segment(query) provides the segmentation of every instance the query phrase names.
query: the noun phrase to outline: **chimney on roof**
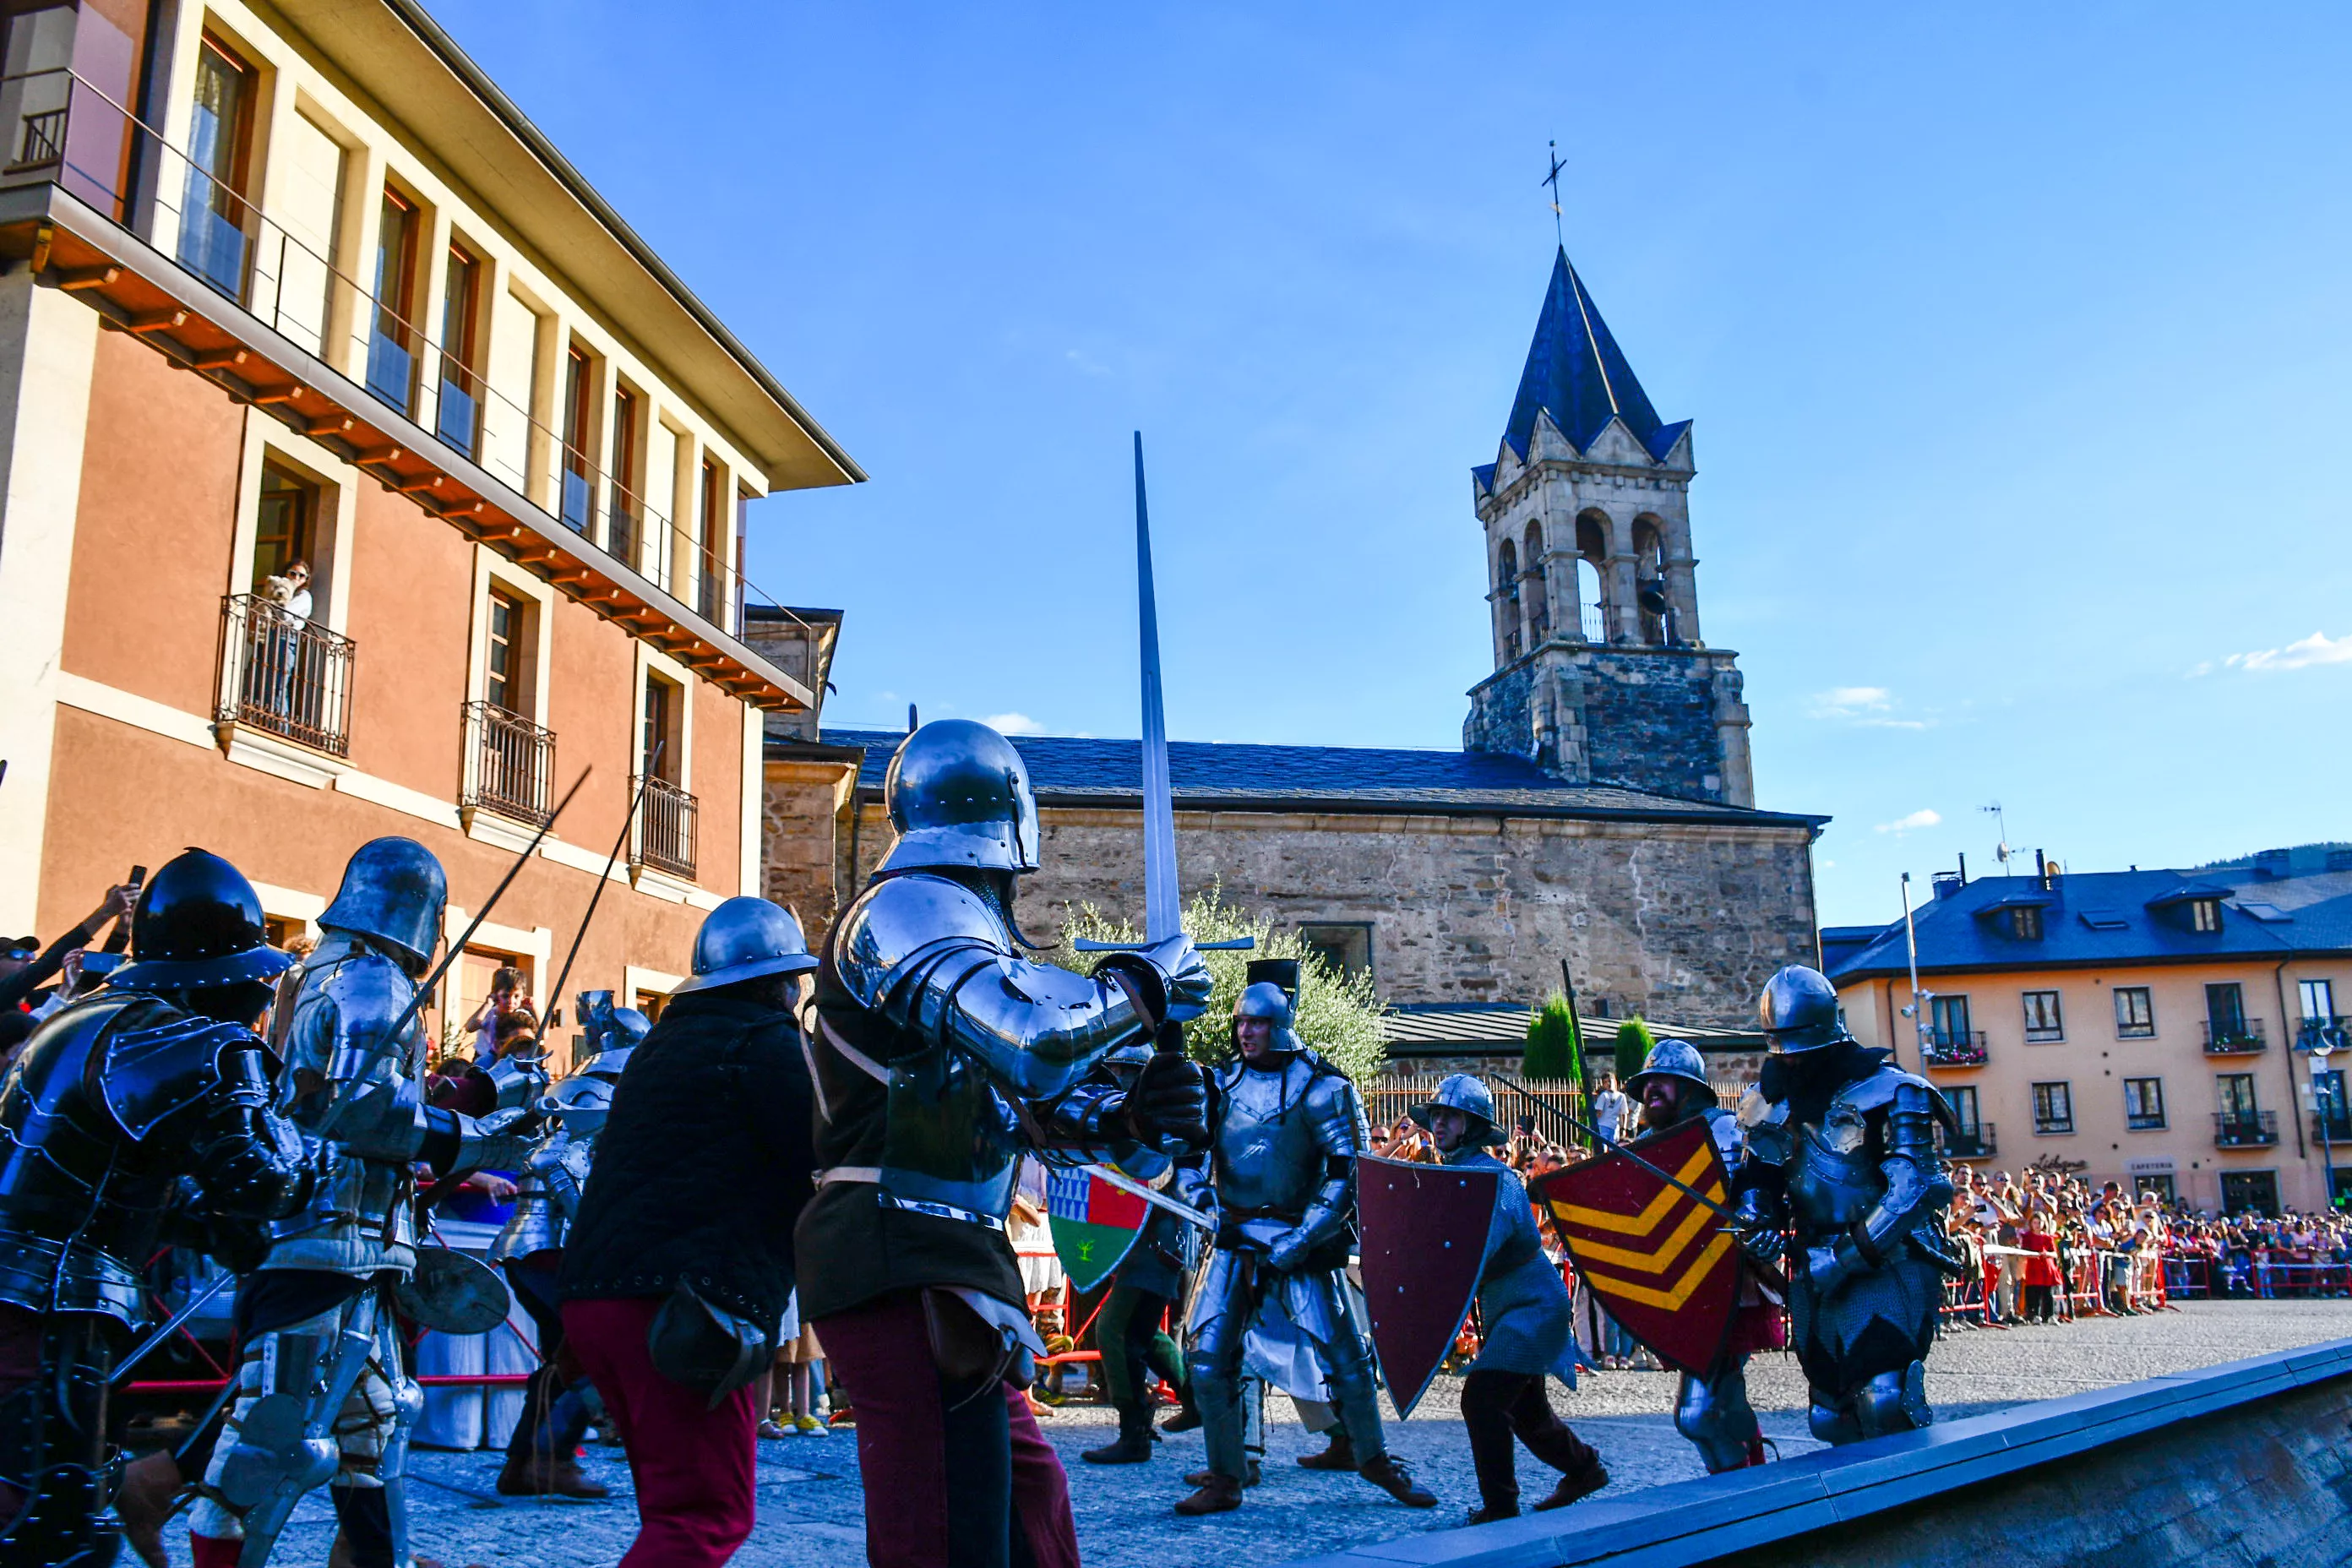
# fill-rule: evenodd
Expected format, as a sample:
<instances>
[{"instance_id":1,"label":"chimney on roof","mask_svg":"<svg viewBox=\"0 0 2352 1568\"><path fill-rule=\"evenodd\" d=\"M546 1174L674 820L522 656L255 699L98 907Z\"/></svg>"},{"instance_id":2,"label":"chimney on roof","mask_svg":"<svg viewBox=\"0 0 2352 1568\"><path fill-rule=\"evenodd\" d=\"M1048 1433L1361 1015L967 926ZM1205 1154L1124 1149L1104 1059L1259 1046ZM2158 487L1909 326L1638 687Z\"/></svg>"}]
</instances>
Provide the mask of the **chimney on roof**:
<instances>
[{"instance_id":1,"label":"chimney on roof","mask_svg":"<svg viewBox=\"0 0 2352 1568\"><path fill-rule=\"evenodd\" d=\"M2254 874L2259 878L2268 879L2283 879L2290 875L2290 851L2284 847L2259 851L2254 858Z\"/></svg>"},{"instance_id":2,"label":"chimney on roof","mask_svg":"<svg viewBox=\"0 0 2352 1568\"><path fill-rule=\"evenodd\" d=\"M1960 851L1958 855L1958 876L1960 886L1964 888L1968 885L1968 876L1966 867L1965 853Z\"/></svg>"},{"instance_id":3,"label":"chimney on roof","mask_svg":"<svg viewBox=\"0 0 2352 1568\"><path fill-rule=\"evenodd\" d=\"M2042 890L2048 891L2050 887L2050 869L2044 852L2037 847L2036 854L2036 879Z\"/></svg>"},{"instance_id":4,"label":"chimney on roof","mask_svg":"<svg viewBox=\"0 0 2352 1568\"><path fill-rule=\"evenodd\" d=\"M1953 872L1937 872L1933 874L1931 883L1933 896L1937 900L1955 897L1965 885L1962 875Z\"/></svg>"},{"instance_id":5,"label":"chimney on roof","mask_svg":"<svg viewBox=\"0 0 2352 1568\"><path fill-rule=\"evenodd\" d=\"M2333 848L2326 852L2326 869L2331 872L2352 871L2352 848Z\"/></svg>"}]
</instances>

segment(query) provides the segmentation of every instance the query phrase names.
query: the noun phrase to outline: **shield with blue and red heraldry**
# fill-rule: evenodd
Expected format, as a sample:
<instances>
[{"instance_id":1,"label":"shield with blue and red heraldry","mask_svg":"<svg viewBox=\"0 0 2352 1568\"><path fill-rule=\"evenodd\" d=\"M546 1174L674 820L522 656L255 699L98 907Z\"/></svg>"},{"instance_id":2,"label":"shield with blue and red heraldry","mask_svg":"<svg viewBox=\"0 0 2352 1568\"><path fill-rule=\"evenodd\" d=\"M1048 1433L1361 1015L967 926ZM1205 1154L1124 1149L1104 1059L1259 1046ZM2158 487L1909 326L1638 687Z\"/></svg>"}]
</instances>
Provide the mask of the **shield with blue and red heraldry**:
<instances>
[{"instance_id":1,"label":"shield with blue and red heraldry","mask_svg":"<svg viewBox=\"0 0 2352 1568\"><path fill-rule=\"evenodd\" d=\"M1706 1118L1695 1118L1637 1144L1633 1151L1656 1172L1618 1150L1539 1177L1531 1188L1587 1286L1619 1324L1671 1367L1706 1379L1719 1369L1738 1304L1742 1258L1723 1215L1659 1176L1661 1170L1717 1205L1727 1205L1727 1175Z\"/></svg>"},{"instance_id":2,"label":"shield with blue and red heraldry","mask_svg":"<svg viewBox=\"0 0 2352 1568\"><path fill-rule=\"evenodd\" d=\"M1362 1279L1376 1352L1401 1419L1408 1415L1444 1363L1468 1315L1485 1263L1486 1247L1497 1199L1498 1171L1403 1162L1366 1155L1356 1162Z\"/></svg>"},{"instance_id":3,"label":"shield with blue and red heraldry","mask_svg":"<svg viewBox=\"0 0 2352 1568\"><path fill-rule=\"evenodd\" d=\"M1093 1289L1114 1271L1135 1243L1149 1216L1149 1206L1142 1199L1117 1188L1087 1170L1048 1169L1047 1197L1055 1249L1075 1289L1083 1292Z\"/></svg>"}]
</instances>

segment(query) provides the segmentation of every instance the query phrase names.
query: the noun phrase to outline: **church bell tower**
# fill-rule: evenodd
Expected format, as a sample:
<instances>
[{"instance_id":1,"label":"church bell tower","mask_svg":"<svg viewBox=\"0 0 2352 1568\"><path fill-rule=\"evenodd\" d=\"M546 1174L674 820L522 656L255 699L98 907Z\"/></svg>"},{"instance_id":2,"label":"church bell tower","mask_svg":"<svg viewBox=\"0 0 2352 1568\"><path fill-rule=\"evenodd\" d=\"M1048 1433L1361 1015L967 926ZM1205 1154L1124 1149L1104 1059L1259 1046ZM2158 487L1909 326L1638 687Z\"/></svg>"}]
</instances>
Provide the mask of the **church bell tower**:
<instances>
[{"instance_id":1,"label":"church bell tower","mask_svg":"<svg viewBox=\"0 0 2352 1568\"><path fill-rule=\"evenodd\" d=\"M1701 636L1686 498L1693 466L1690 421L1662 423L1562 248L1557 255L1542 310L1495 463L1474 468L1473 504L1483 529L1494 632L1495 671L1473 689L1463 738L1466 750L1524 755L1559 777L1752 807L1748 710L1733 652L1707 647Z\"/></svg>"}]
</instances>

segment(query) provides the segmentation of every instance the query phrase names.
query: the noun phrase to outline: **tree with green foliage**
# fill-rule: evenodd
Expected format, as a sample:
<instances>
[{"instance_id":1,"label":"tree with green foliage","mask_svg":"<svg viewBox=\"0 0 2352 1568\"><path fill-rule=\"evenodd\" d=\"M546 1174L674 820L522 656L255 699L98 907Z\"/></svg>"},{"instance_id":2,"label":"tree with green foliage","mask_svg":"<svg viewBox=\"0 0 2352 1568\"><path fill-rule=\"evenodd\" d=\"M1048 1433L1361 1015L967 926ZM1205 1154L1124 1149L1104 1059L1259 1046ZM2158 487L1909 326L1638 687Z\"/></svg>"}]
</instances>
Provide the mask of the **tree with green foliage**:
<instances>
[{"instance_id":1,"label":"tree with green foliage","mask_svg":"<svg viewBox=\"0 0 2352 1568\"><path fill-rule=\"evenodd\" d=\"M1194 899L1184 915L1184 930L1199 943L1251 936L1256 944L1249 950L1203 952L1214 985L1203 1015L1185 1026L1187 1055L1203 1064L1225 1059L1231 1053L1231 1017L1253 959L1296 959L1301 963L1301 977L1293 1026L1303 1042L1352 1079L1362 1082L1376 1075L1386 1057L1380 1021L1383 1009L1370 975L1344 975L1295 930L1276 930L1271 917L1222 903L1220 889L1213 888ZM1078 939L1127 942L1139 941L1139 931L1084 903L1071 916L1051 962L1085 973L1100 956L1077 952L1068 944Z\"/></svg>"},{"instance_id":2,"label":"tree with green foliage","mask_svg":"<svg viewBox=\"0 0 2352 1568\"><path fill-rule=\"evenodd\" d=\"M1566 996L1556 992L1530 1017L1521 1067L1522 1076L1532 1082L1564 1082L1589 1089L1580 1028L1573 1008Z\"/></svg>"},{"instance_id":3,"label":"tree with green foliage","mask_svg":"<svg viewBox=\"0 0 2352 1568\"><path fill-rule=\"evenodd\" d=\"M1621 1088L1642 1069L1650 1050L1655 1045L1655 1036L1644 1020L1637 1013L1621 1024L1616 1033L1614 1044L1614 1071Z\"/></svg>"}]
</instances>

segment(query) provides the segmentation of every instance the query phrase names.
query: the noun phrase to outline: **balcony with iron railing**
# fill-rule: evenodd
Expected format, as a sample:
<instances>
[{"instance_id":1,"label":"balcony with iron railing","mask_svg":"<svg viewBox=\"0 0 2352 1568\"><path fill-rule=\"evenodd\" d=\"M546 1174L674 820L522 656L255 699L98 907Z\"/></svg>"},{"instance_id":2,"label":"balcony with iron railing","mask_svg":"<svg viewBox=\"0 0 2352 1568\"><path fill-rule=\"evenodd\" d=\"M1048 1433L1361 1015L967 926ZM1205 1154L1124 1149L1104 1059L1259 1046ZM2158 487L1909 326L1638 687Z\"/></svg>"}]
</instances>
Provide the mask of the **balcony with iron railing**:
<instances>
[{"instance_id":1,"label":"balcony with iron railing","mask_svg":"<svg viewBox=\"0 0 2352 1568\"><path fill-rule=\"evenodd\" d=\"M633 789L643 784L644 795L638 823L636 852L632 862L684 878L693 878L696 868L697 797L667 780L657 777L632 780Z\"/></svg>"},{"instance_id":2,"label":"balcony with iron railing","mask_svg":"<svg viewBox=\"0 0 2352 1568\"><path fill-rule=\"evenodd\" d=\"M2352 1113L2340 1109L2332 1113L2315 1112L2310 1118L2310 1138L2312 1142L2328 1147L2352 1145Z\"/></svg>"},{"instance_id":3,"label":"balcony with iron railing","mask_svg":"<svg viewBox=\"0 0 2352 1568\"><path fill-rule=\"evenodd\" d=\"M772 689L769 700L801 700L746 648L701 641L688 616L740 638L746 600L783 601L749 584L721 547L730 518L678 523L641 503L623 486L423 329L249 199L69 68L0 76L0 191L55 185L202 284L215 303L153 310L155 298L187 299L163 278L147 279L137 251L59 226L35 257L53 280L95 302L126 300L110 318L173 359L319 440L436 515L556 581L567 593L639 629L651 615L680 625L670 651L695 668L727 666L730 683ZM371 401L481 471L479 479L369 409ZM507 525L520 505L563 531ZM236 311L268 331L252 332ZM622 573L600 564L600 549Z\"/></svg>"},{"instance_id":4,"label":"balcony with iron railing","mask_svg":"<svg viewBox=\"0 0 2352 1568\"><path fill-rule=\"evenodd\" d=\"M2203 1051L2210 1055L2236 1055L2259 1053L2266 1048L2264 1022L2260 1019L2208 1019L2202 1025Z\"/></svg>"},{"instance_id":5,"label":"balcony with iron railing","mask_svg":"<svg viewBox=\"0 0 2352 1568\"><path fill-rule=\"evenodd\" d=\"M2214 1115L2214 1142L2217 1148L2266 1147L2277 1145L2279 1140L2277 1112L2271 1110L2252 1112L2221 1112Z\"/></svg>"},{"instance_id":6,"label":"balcony with iron railing","mask_svg":"<svg viewBox=\"0 0 2352 1568\"><path fill-rule=\"evenodd\" d=\"M266 598L251 594L229 595L223 600L224 701L217 714L220 722L245 725L337 757L348 756L351 683L355 645L349 639Z\"/></svg>"},{"instance_id":7,"label":"balcony with iron railing","mask_svg":"<svg viewBox=\"0 0 2352 1568\"><path fill-rule=\"evenodd\" d=\"M1990 1122L1980 1122L1942 1134L1942 1149L1946 1158L1959 1161L1969 1161L1993 1158L1997 1152L1996 1127Z\"/></svg>"},{"instance_id":8,"label":"balcony with iron railing","mask_svg":"<svg viewBox=\"0 0 2352 1568\"><path fill-rule=\"evenodd\" d=\"M1988 1063L1989 1054L1986 1032L1937 1027L1930 1030L1922 1044L1922 1058L1927 1067L1937 1068L1962 1068L1980 1067Z\"/></svg>"},{"instance_id":9,"label":"balcony with iron railing","mask_svg":"<svg viewBox=\"0 0 2352 1568\"><path fill-rule=\"evenodd\" d=\"M461 805L483 809L537 827L549 816L555 738L553 732L485 700L465 703L463 711L472 764L472 781Z\"/></svg>"},{"instance_id":10,"label":"balcony with iron railing","mask_svg":"<svg viewBox=\"0 0 2352 1568\"><path fill-rule=\"evenodd\" d=\"M2332 1050L2352 1049L2352 1016L2306 1016L2298 1019L2295 1036L2295 1049L2308 1051L2324 1043Z\"/></svg>"}]
</instances>

